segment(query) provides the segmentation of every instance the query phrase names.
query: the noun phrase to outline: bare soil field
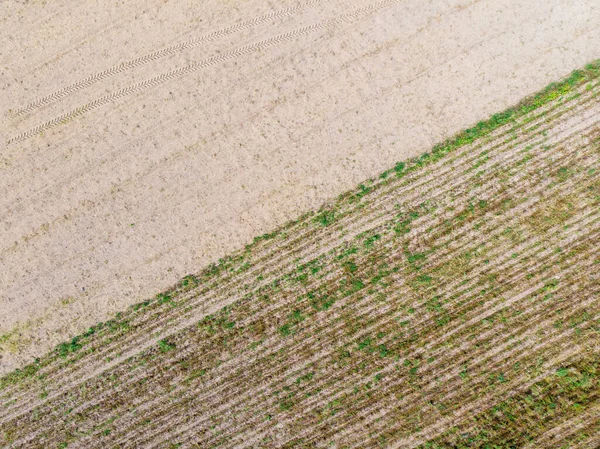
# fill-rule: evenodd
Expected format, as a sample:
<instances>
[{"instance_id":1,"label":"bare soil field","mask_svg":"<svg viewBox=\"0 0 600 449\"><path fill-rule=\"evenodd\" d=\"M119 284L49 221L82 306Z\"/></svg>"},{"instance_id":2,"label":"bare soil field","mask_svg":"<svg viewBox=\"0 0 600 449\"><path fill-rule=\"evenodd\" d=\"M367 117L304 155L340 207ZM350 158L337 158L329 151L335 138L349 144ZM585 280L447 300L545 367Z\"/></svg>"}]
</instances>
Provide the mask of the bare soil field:
<instances>
[{"instance_id":1,"label":"bare soil field","mask_svg":"<svg viewBox=\"0 0 600 449\"><path fill-rule=\"evenodd\" d=\"M26 367L0 378L0 423L4 445L11 447L208 447L468 448L598 448L600 437L600 64L598 60L508 109L405 162L399 162L328 204L264 235L196 275L187 275L173 288L137 304L64 343Z\"/></svg>"},{"instance_id":2,"label":"bare soil field","mask_svg":"<svg viewBox=\"0 0 600 449\"><path fill-rule=\"evenodd\" d=\"M169 286L250 242L253 237L276 228L392 165L427 150L436 143L506 107L597 57L600 40L600 6L597 1L517 0L478 1L474 0L410 0L202 1L52 2L7 0L0 3L0 372L6 373L31 362L62 341Z\"/></svg>"}]
</instances>

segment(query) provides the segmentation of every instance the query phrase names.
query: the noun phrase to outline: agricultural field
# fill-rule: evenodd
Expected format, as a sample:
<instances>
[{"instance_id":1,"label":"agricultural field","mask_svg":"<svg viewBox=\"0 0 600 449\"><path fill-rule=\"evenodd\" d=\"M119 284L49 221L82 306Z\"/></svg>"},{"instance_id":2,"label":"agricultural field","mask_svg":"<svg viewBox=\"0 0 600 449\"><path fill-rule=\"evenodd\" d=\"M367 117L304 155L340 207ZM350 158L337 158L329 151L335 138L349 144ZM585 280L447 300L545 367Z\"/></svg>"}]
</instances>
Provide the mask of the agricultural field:
<instances>
[{"instance_id":1,"label":"agricultural field","mask_svg":"<svg viewBox=\"0 0 600 449\"><path fill-rule=\"evenodd\" d=\"M463 129L513 105L596 58L600 44L600 2L596 0L306 0L0 0L0 376L22 368L65 341L172 286L189 273L195 273L245 246L257 235L267 234L396 164L419 155Z\"/></svg>"},{"instance_id":2,"label":"agricultural field","mask_svg":"<svg viewBox=\"0 0 600 449\"><path fill-rule=\"evenodd\" d=\"M175 287L119 313L0 380L0 429L6 447L182 447L495 448L600 448L600 61L591 63L508 110L474 126L417 157L397 164L319 209L268 233L198 274L186 276Z\"/></svg>"}]
</instances>

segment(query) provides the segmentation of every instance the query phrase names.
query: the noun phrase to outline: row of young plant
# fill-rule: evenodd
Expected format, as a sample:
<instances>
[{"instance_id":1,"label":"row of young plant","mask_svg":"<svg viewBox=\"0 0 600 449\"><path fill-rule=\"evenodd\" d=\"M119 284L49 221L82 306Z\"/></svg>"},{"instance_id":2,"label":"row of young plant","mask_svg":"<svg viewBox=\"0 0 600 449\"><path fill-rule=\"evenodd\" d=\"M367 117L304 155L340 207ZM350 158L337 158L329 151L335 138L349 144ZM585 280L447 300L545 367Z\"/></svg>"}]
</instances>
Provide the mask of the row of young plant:
<instances>
[{"instance_id":1,"label":"row of young plant","mask_svg":"<svg viewBox=\"0 0 600 449\"><path fill-rule=\"evenodd\" d=\"M159 345L159 350L163 352L170 352L173 347L177 347L177 343L171 343L164 341L161 347ZM365 244L368 240L371 245L380 240L374 236L379 234L375 234L365 239ZM285 334L288 332L285 329L285 324L279 327L280 333ZM353 265L349 264L344 267L352 272L352 266ZM300 316L295 315L297 316L293 319L300 320ZM457 215L462 218L463 212ZM427 279L423 278L422 281L427 283ZM227 321L227 323L231 323L233 321ZM465 221L463 219L459 221ZM403 230L401 233L404 234ZM410 213L408 216L410 217Z\"/></svg>"},{"instance_id":2,"label":"row of young plant","mask_svg":"<svg viewBox=\"0 0 600 449\"><path fill-rule=\"evenodd\" d=\"M100 333L110 333L108 337L98 345L104 348L113 341L119 341L120 333L133 333L130 323L130 318L123 318L123 314L119 314L116 319L91 329L80 337L75 337L71 342L60 345L55 356L58 356L70 359L63 364L58 364L59 369L64 370L65 363L73 363L87 354L81 350L82 345L86 344L89 337L95 336ZM174 301L183 288L185 291L189 285L195 286L198 282L197 278L190 276L182 281L182 282L175 292L158 295L156 303L159 306L166 302L172 305ZM17 376L9 376L6 383L11 383L18 379L29 375L39 369L40 363L38 362L22 372L13 373ZM134 307L134 312L147 307L152 303L145 302ZM216 267L212 267L208 272L209 277L215 274ZM155 316L161 316L164 310L160 310ZM88 354L95 351L96 348L89 350ZM274 233L268 237L273 239ZM77 352L77 357L71 357ZM118 335L111 335L116 331ZM238 263L239 262L242 258L238 257ZM203 295L197 294L196 298ZM144 317L151 314L145 313ZM138 327L142 328L144 323ZM223 267L228 266L223 263Z\"/></svg>"},{"instance_id":3,"label":"row of young plant","mask_svg":"<svg viewBox=\"0 0 600 449\"><path fill-rule=\"evenodd\" d=\"M76 353L81 349L80 346L79 340L74 340L66 347L63 345L59 351L59 356L67 356ZM160 305L169 304L171 299L170 295L165 295L157 299L156 303ZM159 350L165 352L169 352L171 347L169 342L164 341L161 347L159 344ZM404 233L407 229L406 219L404 219L398 223L399 229ZM280 333L285 334L289 331L290 325L287 329L284 323L281 327L279 325ZM424 276L416 281L419 282L423 282L427 283L428 279ZM114 324L109 324L106 328L113 331ZM187 280L194 285L197 281L192 278ZM95 330L84 337L85 338L96 334ZM352 271L352 265L348 264L345 268ZM140 310L150 305L151 304L146 304L139 307ZM376 242L377 238L374 235L369 238L375 239L372 243ZM320 226L324 223L317 221ZM410 214L407 214L408 219L411 218ZM365 191L364 189L360 189L359 192ZM187 287L187 285L183 285L180 287ZM296 317L297 320L300 320L300 317ZM98 333L104 330L100 329ZM325 305L327 305L327 301L325 301ZM361 284L355 284L359 286ZM177 295L173 295L174 298Z\"/></svg>"},{"instance_id":4,"label":"row of young plant","mask_svg":"<svg viewBox=\"0 0 600 449\"><path fill-rule=\"evenodd\" d=\"M529 110L532 105L536 108L542 107L547 99L554 99L558 92L563 93L573 90L577 83L594 76L597 71L596 65L592 64L587 67L585 73L576 72L564 82L525 102L518 108L521 112ZM70 342L63 344L58 347L55 355L64 357L78 351L87 341L90 336L98 333L112 331L120 328L130 332L129 320L121 318L122 314L104 325L101 323L81 336L73 338ZM488 133L500 124L504 124L514 119L513 115L520 116L520 112L510 111L501 115L495 116L488 125L480 124L472 131L465 131L463 138L458 138L451 142L446 143L443 147L448 150L452 147L463 144L467 141L474 135L480 137ZM3 380L3 385L13 383L36 372L45 361L38 362L21 371L17 371ZM240 263L240 257L236 257L221 261L219 267L226 270L233 261ZM272 240L277 234L285 234L285 230L269 234L257 239L257 243L267 240ZM179 287L175 291L158 296L157 300L159 304L166 297L175 297L180 291ZM216 266L212 266L202 274L210 278L219 270ZM334 209L327 211L315 218L317 222L323 222L322 217L332 216ZM191 276L181 282L184 288L189 282L196 283L197 279ZM133 307L134 311L148 306L151 302L147 301ZM425 163L428 158L422 158L410 167L418 167ZM396 165L396 172L403 170L405 164ZM306 216L297 223L307 224ZM353 196L362 194L363 188ZM387 171L382 177L387 179ZM116 339L119 337L109 337L109 339ZM288 226L293 228L293 223Z\"/></svg>"}]
</instances>

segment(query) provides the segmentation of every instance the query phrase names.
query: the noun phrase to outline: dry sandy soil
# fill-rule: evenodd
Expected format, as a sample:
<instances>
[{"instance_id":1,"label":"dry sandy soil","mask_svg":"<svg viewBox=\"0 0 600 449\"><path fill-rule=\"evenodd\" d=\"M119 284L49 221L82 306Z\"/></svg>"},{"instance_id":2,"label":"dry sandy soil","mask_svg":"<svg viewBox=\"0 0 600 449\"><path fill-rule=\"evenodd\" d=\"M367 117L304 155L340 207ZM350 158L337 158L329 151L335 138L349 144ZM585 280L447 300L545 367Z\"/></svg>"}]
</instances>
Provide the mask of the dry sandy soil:
<instances>
[{"instance_id":1,"label":"dry sandy soil","mask_svg":"<svg viewBox=\"0 0 600 449\"><path fill-rule=\"evenodd\" d=\"M310 1L158 1L84 2L7 1L0 4L0 318L1 372L7 372L131 304L153 295L262 234L400 161L420 153L442 139L537 90L596 57L600 42L600 6L597 1L519 0L475 1L464 0Z\"/></svg>"}]
</instances>

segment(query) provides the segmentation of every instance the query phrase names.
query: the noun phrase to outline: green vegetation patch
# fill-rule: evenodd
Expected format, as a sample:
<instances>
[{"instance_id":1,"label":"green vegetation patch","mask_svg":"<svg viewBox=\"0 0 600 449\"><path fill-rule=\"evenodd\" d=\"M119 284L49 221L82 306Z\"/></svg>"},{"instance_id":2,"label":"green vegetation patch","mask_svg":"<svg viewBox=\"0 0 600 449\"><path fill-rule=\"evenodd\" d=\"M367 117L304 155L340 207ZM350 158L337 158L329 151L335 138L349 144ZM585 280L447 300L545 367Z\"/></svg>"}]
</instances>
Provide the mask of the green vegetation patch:
<instances>
[{"instance_id":1,"label":"green vegetation patch","mask_svg":"<svg viewBox=\"0 0 600 449\"><path fill-rule=\"evenodd\" d=\"M583 359L561 367L523 392L518 393L467 419L459 426L453 427L440 436L419 446L419 449L475 448L517 448L534 442L549 429L562 422L566 417L578 415L590 405L596 403L600 396L600 359Z\"/></svg>"}]
</instances>

